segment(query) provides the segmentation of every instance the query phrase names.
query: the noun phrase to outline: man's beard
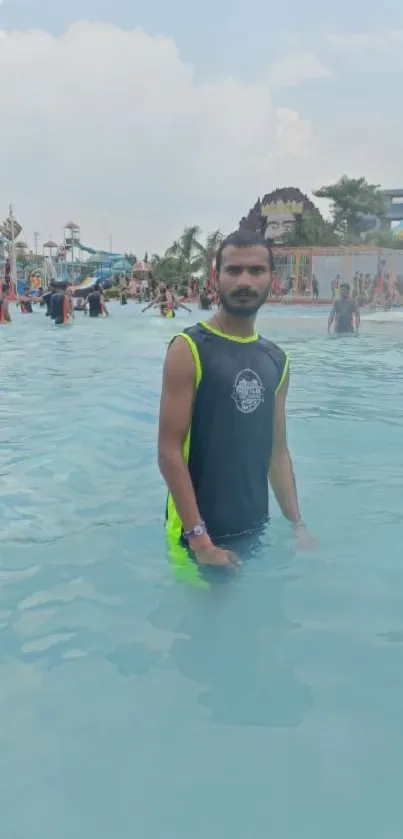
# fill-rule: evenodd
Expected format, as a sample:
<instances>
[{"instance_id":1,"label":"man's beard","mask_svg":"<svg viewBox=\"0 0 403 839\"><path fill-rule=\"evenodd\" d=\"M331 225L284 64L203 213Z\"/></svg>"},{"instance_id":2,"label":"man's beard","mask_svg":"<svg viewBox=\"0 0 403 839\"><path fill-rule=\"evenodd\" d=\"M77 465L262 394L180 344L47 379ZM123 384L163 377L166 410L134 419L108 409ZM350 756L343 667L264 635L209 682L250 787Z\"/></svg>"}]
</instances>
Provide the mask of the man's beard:
<instances>
[{"instance_id":1,"label":"man's beard","mask_svg":"<svg viewBox=\"0 0 403 839\"><path fill-rule=\"evenodd\" d=\"M239 317L251 317L257 314L258 311L266 301L269 288L267 287L265 291L259 294L250 292L241 294L239 292L227 294L223 292L219 289L220 302L223 309L232 316ZM246 302L238 303L239 297L243 297L245 302L248 297L250 299Z\"/></svg>"}]
</instances>

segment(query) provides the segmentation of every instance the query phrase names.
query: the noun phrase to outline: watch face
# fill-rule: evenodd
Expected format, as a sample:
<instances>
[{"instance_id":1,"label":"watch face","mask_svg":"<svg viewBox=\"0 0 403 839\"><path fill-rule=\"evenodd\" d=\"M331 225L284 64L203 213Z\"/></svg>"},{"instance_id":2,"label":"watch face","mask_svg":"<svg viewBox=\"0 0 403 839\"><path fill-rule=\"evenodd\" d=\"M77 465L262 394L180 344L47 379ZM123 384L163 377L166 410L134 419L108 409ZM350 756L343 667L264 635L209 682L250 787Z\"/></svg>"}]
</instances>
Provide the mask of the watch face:
<instances>
[{"instance_id":1,"label":"watch face","mask_svg":"<svg viewBox=\"0 0 403 839\"><path fill-rule=\"evenodd\" d=\"M204 530L203 526L199 525L194 528L194 535L197 536L203 535L204 531Z\"/></svg>"}]
</instances>

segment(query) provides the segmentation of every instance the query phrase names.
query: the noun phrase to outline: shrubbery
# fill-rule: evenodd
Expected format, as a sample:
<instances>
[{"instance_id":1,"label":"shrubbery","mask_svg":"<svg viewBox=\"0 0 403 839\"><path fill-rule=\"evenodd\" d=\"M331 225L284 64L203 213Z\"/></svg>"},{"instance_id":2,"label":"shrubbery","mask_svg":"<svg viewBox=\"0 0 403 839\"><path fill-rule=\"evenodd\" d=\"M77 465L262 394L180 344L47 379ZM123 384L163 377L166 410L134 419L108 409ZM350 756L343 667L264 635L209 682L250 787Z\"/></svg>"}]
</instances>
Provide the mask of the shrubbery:
<instances>
[{"instance_id":1,"label":"shrubbery","mask_svg":"<svg viewBox=\"0 0 403 839\"><path fill-rule=\"evenodd\" d=\"M112 287L112 288L105 290L104 294L106 300L110 300L119 299L120 295L120 290L117 288Z\"/></svg>"}]
</instances>

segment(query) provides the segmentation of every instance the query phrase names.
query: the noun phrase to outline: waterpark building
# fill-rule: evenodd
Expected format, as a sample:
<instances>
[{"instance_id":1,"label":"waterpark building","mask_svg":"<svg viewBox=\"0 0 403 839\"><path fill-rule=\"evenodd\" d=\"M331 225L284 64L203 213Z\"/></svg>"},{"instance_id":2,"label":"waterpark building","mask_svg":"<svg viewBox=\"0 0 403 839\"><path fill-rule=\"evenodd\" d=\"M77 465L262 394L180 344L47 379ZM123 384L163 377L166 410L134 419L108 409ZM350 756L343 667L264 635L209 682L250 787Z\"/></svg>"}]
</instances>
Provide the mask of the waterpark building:
<instances>
[{"instance_id":1,"label":"waterpark building","mask_svg":"<svg viewBox=\"0 0 403 839\"><path fill-rule=\"evenodd\" d=\"M337 277L346 281L351 281L356 273L374 276L378 274L381 266L391 285L403 277L403 251L383 249L368 245L353 247L325 247L297 248L289 247L285 244L288 235L295 227L297 217L305 215L321 217L318 209L302 191L295 187L288 187L274 190L258 200L246 216L241 219L239 224L240 228L261 233L270 243L273 249L277 279L282 286L287 285L293 279L293 294L298 295L302 288L312 289L312 279L314 275L318 282L320 299L329 299L331 295L331 282ZM386 212L382 226L388 228L393 223L403 219L403 190L383 190Z\"/></svg>"},{"instance_id":2,"label":"waterpark building","mask_svg":"<svg viewBox=\"0 0 403 839\"><path fill-rule=\"evenodd\" d=\"M386 221L390 227L391 224L395 222L403 223L403 189L392 189L381 191L385 204L386 211L385 216Z\"/></svg>"}]
</instances>

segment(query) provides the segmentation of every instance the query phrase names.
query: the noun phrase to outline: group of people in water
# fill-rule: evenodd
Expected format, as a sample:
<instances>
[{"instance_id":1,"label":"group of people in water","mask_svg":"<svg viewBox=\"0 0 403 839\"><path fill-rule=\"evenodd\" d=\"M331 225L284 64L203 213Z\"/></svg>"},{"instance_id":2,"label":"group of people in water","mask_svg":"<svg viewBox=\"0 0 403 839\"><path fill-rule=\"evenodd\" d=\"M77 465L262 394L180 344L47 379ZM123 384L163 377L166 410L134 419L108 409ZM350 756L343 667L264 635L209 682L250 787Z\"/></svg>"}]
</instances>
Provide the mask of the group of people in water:
<instances>
[{"instance_id":1,"label":"group of people in water","mask_svg":"<svg viewBox=\"0 0 403 839\"><path fill-rule=\"evenodd\" d=\"M28 285L16 301L22 314L32 314L35 303L45 309L45 314L57 325L67 324L74 318L76 312L81 312L91 318L110 317L105 301L105 293L101 283L95 283L86 297L74 298L72 285L66 282L57 283L53 280L47 290L38 289L39 293L33 296ZM359 305L356 297L351 295L350 284L341 282L328 319L328 330L340 334L358 332L360 321ZM150 301L141 312L145 312L152 308L156 309L162 318L174 318L179 308L191 312L189 308L184 302L184 298L174 288L170 288L164 283L160 283L155 289ZM214 305L219 304L214 293L208 289L201 289L199 293L198 306L202 311L211 311ZM6 323L11 321L8 299L5 287L0 285L0 323ZM128 291L124 288L120 288L120 305L128 305Z\"/></svg>"},{"instance_id":2,"label":"group of people in water","mask_svg":"<svg viewBox=\"0 0 403 839\"><path fill-rule=\"evenodd\" d=\"M81 311L90 317L108 317L109 313L105 303L103 287L99 283L95 284L86 298L81 301L73 298L73 287L66 282L57 283L53 281L45 291L39 288L39 294L32 295L28 286L24 289L24 293L17 298L16 304L20 309L21 313L26 315L33 314L35 304L45 309L45 316L49 317L57 325L63 325L74 319L76 311ZM6 323L11 321L8 297L3 286L0 289L0 323Z\"/></svg>"},{"instance_id":3,"label":"group of people in water","mask_svg":"<svg viewBox=\"0 0 403 839\"><path fill-rule=\"evenodd\" d=\"M164 282L160 284L151 300L142 311L145 312L151 308L156 308L161 316L170 318L176 316L176 311L181 308L189 312L189 307L185 305L184 300L189 299L179 295L175 289L168 288ZM211 310L214 302L214 295L208 291L203 290L199 293L198 304L200 309L207 311Z\"/></svg>"},{"instance_id":4,"label":"group of people in water","mask_svg":"<svg viewBox=\"0 0 403 839\"><path fill-rule=\"evenodd\" d=\"M102 284L97 281L86 296L74 297L74 289L71 283L52 281L46 290L39 288L34 295L27 285L22 295L17 298L16 303L22 314L32 314L34 310L34 304L46 309L45 315L51 318L56 325L66 324L74 318L76 313L80 312L91 317L108 317L109 313L105 301L105 294ZM177 310L181 308L189 312L189 308L184 301L188 299L182 296L174 289L169 288L166 284L161 282L154 290L150 300L142 311L144 312L152 308L156 309L161 317L168 318L175 318ZM0 323L11 322L8 290L2 285L0 289ZM199 308L206 311L211 310L215 301L213 293L202 289L199 295ZM129 293L126 288L120 288L119 293L120 304L123 306L128 304Z\"/></svg>"},{"instance_id":5,"label":"group of people in water","mask_svg":"<svg viewBox=\"0 0 403 839\"><path fill-rule=\"evenodd\" d=\"M396 275L393 279L387 271L386 264L386 260L381 260L378 271L374 274L360 272L356 271L351 280L351 296L356 302L358 306L371 310L380 308L387 311L393 308L403 308L403 279L402 275ZM344 283L338 273L331 283L331 291L332 299L335 300L340 297Z\"/></svg>"}]
</instances>

